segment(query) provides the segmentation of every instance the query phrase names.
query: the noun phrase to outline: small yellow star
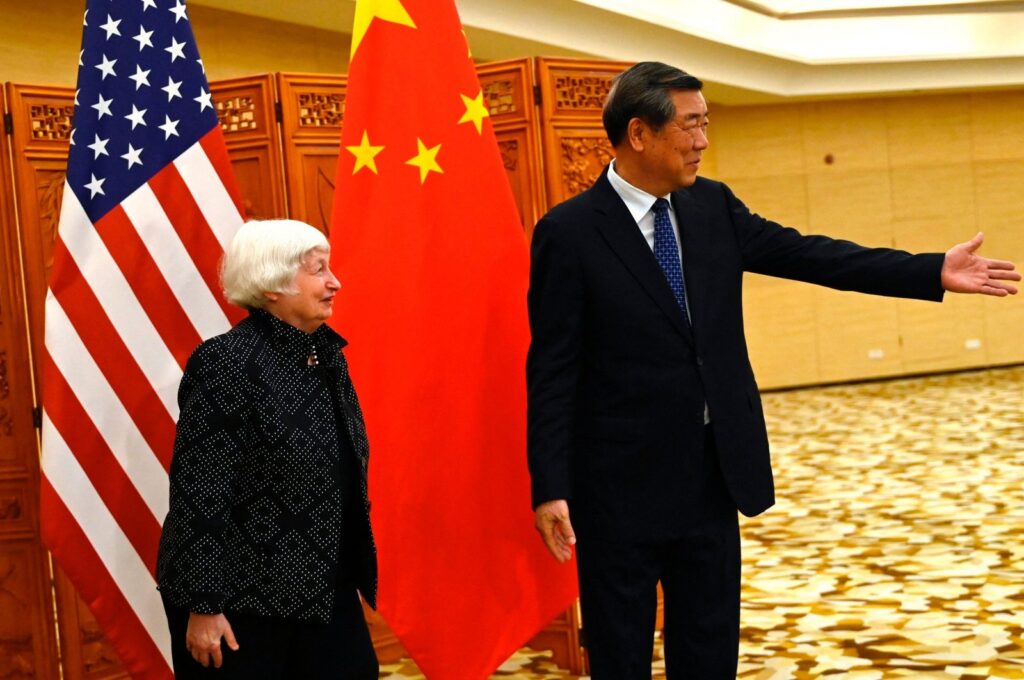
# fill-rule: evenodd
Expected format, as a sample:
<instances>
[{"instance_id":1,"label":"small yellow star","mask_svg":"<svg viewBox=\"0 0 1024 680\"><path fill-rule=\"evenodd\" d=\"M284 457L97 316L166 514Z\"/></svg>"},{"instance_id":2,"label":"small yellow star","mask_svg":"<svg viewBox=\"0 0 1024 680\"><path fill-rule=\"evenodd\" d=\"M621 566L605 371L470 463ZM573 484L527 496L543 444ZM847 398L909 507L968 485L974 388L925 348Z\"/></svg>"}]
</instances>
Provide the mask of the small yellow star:
<instances>
[{"instance_id":1,"label":"small yellow star","mask_svg":"<svg viewBox=\"0 0 1024 680\"><path fill-rule=\"evenodd\" d=\"M416 29L415 24L400 0L357 0L355 10L352 38L350 59L354 57L373 20L378 19L410 27Z\"/></svg>"},{"instance_id":2,"label":"small yellow star","mask_svg":"<svg viewBox=\"0 0 1024 680\"><path fill-rule=\"evenodd\" d=\"M350 146L344 147L355 156L355 164L353 170L353 176L361 169L365 167L370 169L375 174L377 174L377 169L375 161L375 157L384 149L384 146L374 146L370 144L367 133L364 129L361 142L358 146Z\"/></svg>"},{"instance_id":3,"label":"small yellow star","mask_svg":"<svg viewBox=\"0 0 1024 680\"><path fill-rule=\"evenodd\" d=\"M465 112L458 122L461 123L472 121L476 128L478 134L482 132L482 122L484 117L489 117L489 112L483 102L482 89L476 98L472 99L464 95L460 95L466 108Z\"/></svg>"},{"instance_id":4,"label":"small yellow star","mask_svg":"<svg viewBox=\"0 0 1024 680\"><path fill-rule=\"evenodd\" d=\"M418 152L416 156L405 163L418 167L420 171L421 184L424 183L428 173L432 171L443 174L443 171L436 161L441 145L440 144L428 149L424 143L417 137Z\"/></svg>"}]
</instances>

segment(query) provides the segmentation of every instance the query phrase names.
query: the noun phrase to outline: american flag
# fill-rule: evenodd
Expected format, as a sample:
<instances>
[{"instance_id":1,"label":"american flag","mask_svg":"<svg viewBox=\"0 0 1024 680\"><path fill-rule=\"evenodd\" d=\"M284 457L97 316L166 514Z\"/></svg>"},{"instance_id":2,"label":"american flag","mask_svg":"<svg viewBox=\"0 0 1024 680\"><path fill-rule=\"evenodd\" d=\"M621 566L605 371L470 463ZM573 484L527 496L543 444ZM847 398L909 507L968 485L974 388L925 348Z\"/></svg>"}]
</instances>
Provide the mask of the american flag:
<instances>
[{"instance_id":1,"label":"american flag","mask_svg":"<svg viewBox=\"0 0 1024 680\"><path fill-rule=\"evenodd\" d=\"M243 220L228 156L184 3L180 0L87 0L70 152L45 313L45 351L42 360L43 390L41 516L43 540L93 612L130 672L137 677L170 678L170 642L154 577L160 528L167 511L167 478L177 417L176 391L186 359L200 341L227 330L240 313L223 300L217 279L218 258Z\"/></svg>"}]
</instances>

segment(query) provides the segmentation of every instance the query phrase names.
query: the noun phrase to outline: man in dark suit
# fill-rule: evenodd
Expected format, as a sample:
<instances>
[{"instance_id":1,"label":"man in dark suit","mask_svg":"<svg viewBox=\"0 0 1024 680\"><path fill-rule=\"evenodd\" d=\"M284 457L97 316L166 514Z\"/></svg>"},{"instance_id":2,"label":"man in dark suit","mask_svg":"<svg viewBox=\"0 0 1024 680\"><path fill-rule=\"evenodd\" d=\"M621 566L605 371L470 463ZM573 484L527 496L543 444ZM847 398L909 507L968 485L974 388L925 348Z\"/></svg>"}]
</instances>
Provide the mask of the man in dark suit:
<instances>
[{"instance_id":1,"label":"man in dark suit","mask_svg":"<svg viewBox=\"0 0 1024 680\"><path fill-rule=\"evenodd\" d=\"M697 177L701 153L707 146L707 110L699 79L662 63L641 63L619 75L604 107L604 125L617 156L590 190L554 208L538 223L533 237L529 307L532 337L528 360L528 450L537 527L553 556L566 562L576 546L584 629L594 680L649 678L659 581L665 596L665 648L668 677L713 680L736 677L741 563L736 509L752 517L775 502L764 417L745 342L742 315L742 276L748 271L868 293L939 301L945 290L1003 296L1017 291L1005 281L1021 279L1011 264L975 256L982 235L943 254L914 255L893 249L871 249L821 236L806 236L751 213L723 183Z\"/></svg>"}]
</instances>

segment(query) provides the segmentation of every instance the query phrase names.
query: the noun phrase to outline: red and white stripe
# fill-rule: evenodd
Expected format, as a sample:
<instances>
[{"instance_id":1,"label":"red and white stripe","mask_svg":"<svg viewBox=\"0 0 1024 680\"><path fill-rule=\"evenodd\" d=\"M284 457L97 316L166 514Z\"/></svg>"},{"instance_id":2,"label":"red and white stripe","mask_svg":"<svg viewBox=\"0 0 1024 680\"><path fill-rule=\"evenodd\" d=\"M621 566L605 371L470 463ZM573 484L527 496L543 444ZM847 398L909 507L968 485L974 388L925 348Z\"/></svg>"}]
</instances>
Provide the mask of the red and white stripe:
<instances>
[{"instance_id":1,"label":"red and white stripe","mask_svg":"<svg viewBox=\"0 0 1024 680\"><path fill-rule=\"evenodd\" d=\"M91 222L72 189L65 187L50 284L46 300L45 354L42 358L43 385L41 523L45 541L119 651L128 669L138 678L170 678L170 641L154 576L160 528L167 511L168 476L178 409L175 396L187 358L201 341L227 330L243 313L224 302L216 275L219 258L244 218L233 192L234 180L222 134L218 126L95 223Z\"/></svg>"}]
</instances>

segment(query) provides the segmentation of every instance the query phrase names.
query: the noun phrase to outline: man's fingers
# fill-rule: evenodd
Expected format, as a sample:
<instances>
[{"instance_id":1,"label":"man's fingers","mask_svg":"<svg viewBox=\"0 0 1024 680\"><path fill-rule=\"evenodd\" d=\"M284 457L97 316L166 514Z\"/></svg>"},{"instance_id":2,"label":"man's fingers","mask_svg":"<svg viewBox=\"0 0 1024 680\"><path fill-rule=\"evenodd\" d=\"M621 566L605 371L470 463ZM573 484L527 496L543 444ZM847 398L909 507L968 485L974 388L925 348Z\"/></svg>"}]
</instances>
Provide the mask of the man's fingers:
<instances>
[{"instance_id":1,"label":"man's fingers","mask_svg":"<svg viewBox=\"0 0 1024 680\"><path fill-rule=\"evenodd\" d=\"M1013 262L1001 260L986 259L985 261L988 268L994 270L1014 270L1015 266Z\"/></svg>"},{"instance_id":2,"label":"man's fingers","mask_svg":"<svg viewBox=\"0 0 1024 680\"><path fill-rule=\"evenodd\" d=\"M1018 281L1022 278L1020 273L1011 270L989 267L988 276L993 279Z\"/></svg>"},{"instance_id":3,"label":"man's fingers","mask_svg":"<svg viewBox=\"0 0 1024 680\"><path fill-rule=\"evenodd\" d=\"M982 286L981 292L984 294L1001 297L1008 295L1016 294L1018 290L1014 287L1006 284L1001 284L992 282Z\"/></svg>"},{"instance_id":4,"label":"man's fingers","mask_svg":"<svg viewBox=\"0 0 1024 680\"><path fill-rule=\"evenodd\" d=\"M566 545L574 545L576 541L575 535L569 518L564 516L558 523L559 535Z\"/></svg>"},{"instance_id":5,"label":"man's fingers","mask_svg":"<svg viewBox=\"0 0 1024 680\"><path fill-rule=\"evenodd\" d=\"M552 517L548 521L544 521L538 527L546 546L551 554L560 562L564 562L571 558L571 551L567 543L567 539L560 528L560 522L556 518ZM571 540L575 542L574 535ZM569 520L565 520L567 524ZM571 525L569 529L571 533Z\"/></svg>"},{"instance_id":6,"label":"man's fingers","mask_svg":"<svg viewBox=\"0 0 1024 680\"><path fill-rule=\"evenodd\" d=\"M564 549L560 544L558 538L556 537L553 524L549 524L542 526L538 526L542 538L549 552L558 560L562 561L561 555Z\"/></svg>"},{"instance_id":7,"label":"man's fingers","mask_svg":"<svg viewBox=\"0 0 1024 680\"><path fill-rule=\"evenodd\" d=\"M982 232L978 232L972 239L965 244L967 247L968 252L973 253L982 245L984 236Z\"/></svg>"}]
</instances>

